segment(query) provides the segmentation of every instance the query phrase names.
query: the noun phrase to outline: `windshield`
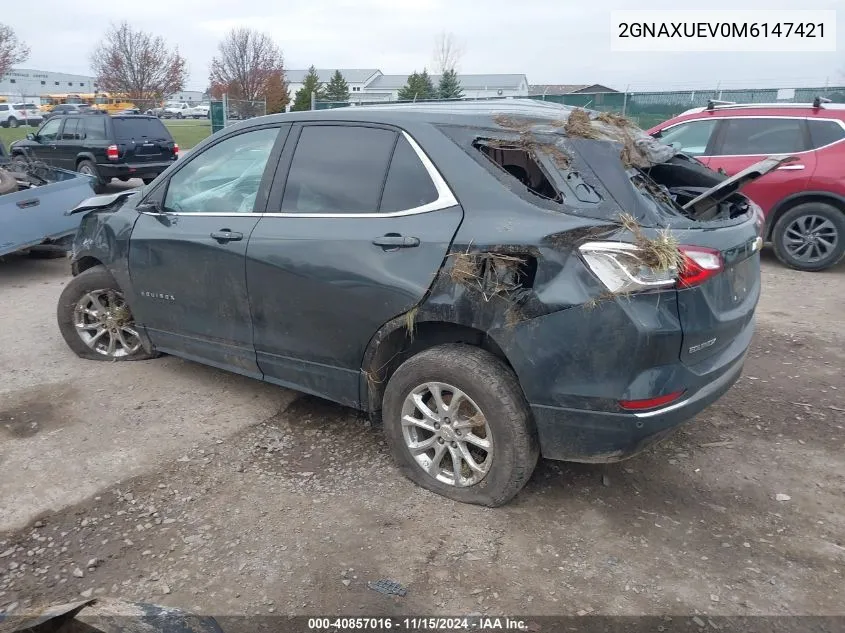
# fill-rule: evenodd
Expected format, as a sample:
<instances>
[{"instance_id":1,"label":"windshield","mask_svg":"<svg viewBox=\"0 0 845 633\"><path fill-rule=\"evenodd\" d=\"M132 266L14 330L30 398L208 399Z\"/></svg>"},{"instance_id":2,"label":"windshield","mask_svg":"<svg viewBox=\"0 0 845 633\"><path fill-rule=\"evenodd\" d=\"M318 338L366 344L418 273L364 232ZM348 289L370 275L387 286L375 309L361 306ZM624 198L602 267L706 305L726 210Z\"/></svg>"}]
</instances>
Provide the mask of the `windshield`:
<instances>
[{"instance_id":1,"label":"windshield","mask_svg":"<svg viewBox=\"0 0 845 633\"><path fill-rule=\"evenodd\" d=\"M121 141L129 141L137 139L160 140L171 140L170 134L160 120L155 118L134 117L130 118L114 118L114 125L116 138Z\"/></svg>"}]
</instances>

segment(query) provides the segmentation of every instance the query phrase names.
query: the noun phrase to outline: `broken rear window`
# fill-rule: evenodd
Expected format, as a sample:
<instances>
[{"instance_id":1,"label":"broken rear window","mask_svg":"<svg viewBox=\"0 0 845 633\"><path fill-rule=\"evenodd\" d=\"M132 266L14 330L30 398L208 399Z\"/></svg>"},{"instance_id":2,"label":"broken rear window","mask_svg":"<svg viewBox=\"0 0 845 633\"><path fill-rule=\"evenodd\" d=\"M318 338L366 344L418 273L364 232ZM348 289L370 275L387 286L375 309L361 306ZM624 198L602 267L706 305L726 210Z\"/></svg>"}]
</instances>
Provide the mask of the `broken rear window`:
<instances>
[{"instance_id":1,"label":"broken rear window","mask_svg":"<svg viewBox=\"0 0 845 633\"><path fill-rule=\"evenodd\" d=\"M534 194L546 199L562 203L562 193L556 189L543 169L528 150L512 142L487 139L479 139L473 145L492 162L521 182Z\"/></svg>"}]
</instances>

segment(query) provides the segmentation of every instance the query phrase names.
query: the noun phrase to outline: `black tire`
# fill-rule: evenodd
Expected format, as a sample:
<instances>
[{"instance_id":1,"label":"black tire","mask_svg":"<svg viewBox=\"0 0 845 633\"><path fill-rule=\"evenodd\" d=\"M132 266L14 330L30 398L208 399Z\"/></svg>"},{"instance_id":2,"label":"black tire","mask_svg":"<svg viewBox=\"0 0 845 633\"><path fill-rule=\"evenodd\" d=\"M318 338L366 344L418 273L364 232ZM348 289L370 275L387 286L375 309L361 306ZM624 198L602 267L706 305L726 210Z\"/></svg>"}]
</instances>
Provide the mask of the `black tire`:
<instances>
[{"instance_id":1,"label":"black tire","mask_svg":"<svg viewBox=\"0 0 845 633\"><path fill-rule=\"evenodd\" d=\"M96 351L87 345L82 339L76 326L74 313L78 302L87 294L100 290L111 290L122 296L122 292L114 279L104 266L96 266L82 272L71 280L61 293L57 307L57 318L59 329L65 341L74 353L81 358L104 361L127 360L144 360L156 357L156 353L148 353L142 345L135 353L124 356L110 356Z\"/></svg>"},{"instance_id":2,"label":"black tire","mask_svg":"<svg viewBox=\"0 0 845 633\"><path fill-rule=\"evenodd\" d=\"M91 161L86 159L79 162L76 169L77 172L90 175L96 178L93 188L95 193L99 194L104 192L106 184L103 180L96 165Z\"/></svg>"},{"instance_id":3,"label":"black tire","mask_svg":"<svg viewBox=\"0 0 845 633\"><path fill-rule=\"evenodd\" d=\"M809 202L798 205L784 213L777 221L772 232L772 240L776 256L785 265L797 270L813 272L825 270L839 263L845 255L845 213L835 206L821 202ZM809 227L814 226L809 218L817 218L825 222L824 235L832 239L833 244L823 256L816 258L804 259L789 250L786 241L807 222Z\"/></svg>"},{"instance_id":4,"label":"black tire","mask_svg":"<svg viewBox=\"0 0 845 633\"><path fill-rule=\"evenodd\" d=\"M501 360L482 349L464 344L446 344L427 349L404 362L390 378L384 394L382 416L387 443L402 473L420 486L456 501L492 507L503 505L513 498L527 483L537 463L539 447L531 413L515 375ZM405 442L402 427L402 409L406 398L415 388L430 382L445 383L463 391L479 408L492 434L493 448L491 465L485 476L472 486L460 487L442 482L426 472L415 460Z\"/></svg>"},{"instance_id":5,"label":"black tire","mask_svg":"<svg viewBox=\"0 0 845 633\"><path fill-rule=\"evenodd\" d=\"M182 119L183 118L183 114L180 112L176 114L176 118L178 119Z\"/></svg>"},{"instance_id":6,"label":"black tire","mask_svg":"<svg viewBox=\"0 0 845 633\"><path fill-rule=\"evenodd\" d=\"M14 117L10 117L7 122L9 128L15 128L19 127L19 125L18 120Z\"/></svg>"}]
</instances>

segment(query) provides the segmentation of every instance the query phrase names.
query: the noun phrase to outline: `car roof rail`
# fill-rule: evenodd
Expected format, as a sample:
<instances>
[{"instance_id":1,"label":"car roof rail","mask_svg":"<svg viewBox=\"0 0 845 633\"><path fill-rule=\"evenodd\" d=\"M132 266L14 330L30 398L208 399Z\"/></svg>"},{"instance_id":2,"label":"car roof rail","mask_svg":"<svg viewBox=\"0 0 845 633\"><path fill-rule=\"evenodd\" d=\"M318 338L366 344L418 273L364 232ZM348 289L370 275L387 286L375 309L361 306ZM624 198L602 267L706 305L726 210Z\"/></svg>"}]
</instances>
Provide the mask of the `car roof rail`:
<instances>
[{"instance_id":1,"label":"car roof rail","mask_svg":"<svg viewBox=\"0 0 845 633\"><path fill-rule=\"evenodd\" d=\"M717 106L736 105L736 102L717 100L710 99L707 103L706 110L714 110Z\"/></svg>"},{"instance_id":2,"label":"car roof rail","mask_svg":"<svg viewBox=\"0 0 845 633\"><path fill-rule=\"evenodd\" d=\"M819 96L816 96L812 103L812 108L817 109L822 108L824 103L831 103L830 99Z\"/></svg>"}]
</instances>

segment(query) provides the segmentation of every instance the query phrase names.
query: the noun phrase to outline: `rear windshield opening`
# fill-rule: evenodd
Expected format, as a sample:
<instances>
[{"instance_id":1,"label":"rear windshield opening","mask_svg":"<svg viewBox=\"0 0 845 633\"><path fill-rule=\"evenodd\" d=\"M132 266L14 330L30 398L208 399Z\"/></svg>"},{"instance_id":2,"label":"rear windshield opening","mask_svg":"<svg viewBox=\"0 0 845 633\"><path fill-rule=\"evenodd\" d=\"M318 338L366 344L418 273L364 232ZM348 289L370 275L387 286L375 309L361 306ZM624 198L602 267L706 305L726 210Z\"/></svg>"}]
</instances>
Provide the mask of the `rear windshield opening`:
<instances>
[{"instance_id":1,"label":"rear windshield opening","mask_svg":"<svg viewBox=\"0 0 845 633\"><path fill-rule=\"evenodd\" d=\"M161 121L157 118L125 117L125 118L113 118L116 139L125 141L146 139L152 141L169 141L171 137L168 131Z\"/></svg>"},{"instance_id":2,"label":"rear windshield opening","mask_svg":"<svg viewBox=\"0 0 845 633\"><path fill-rule=\"evenodd\" d=\"M499 142L480 140L475 142L474 146L492 162L518 180L532 193L545 199L557 202L562 202L562 195L553 185L541 167L534 159L529 152L517 145L509 145Z\"/></svg>"}]
</instances>

